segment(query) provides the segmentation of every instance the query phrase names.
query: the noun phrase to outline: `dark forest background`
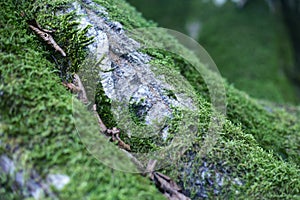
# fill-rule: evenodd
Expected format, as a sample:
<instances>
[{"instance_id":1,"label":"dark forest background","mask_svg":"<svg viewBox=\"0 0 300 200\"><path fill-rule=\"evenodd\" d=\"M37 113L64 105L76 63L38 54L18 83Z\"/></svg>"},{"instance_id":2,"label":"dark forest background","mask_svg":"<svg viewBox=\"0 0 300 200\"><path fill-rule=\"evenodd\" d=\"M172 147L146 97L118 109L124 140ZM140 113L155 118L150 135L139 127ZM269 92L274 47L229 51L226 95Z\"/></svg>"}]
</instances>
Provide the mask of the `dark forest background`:
<instances>
[{"instance_id":1,"label":"dark forest background","mask_svg":"<svg viewBox=\"0 0 300 200\"><path fill-rule=\"evenodd\" d=\"M127 0L134 6L147 18L157 22L161 27L173 29L189 35L199 42L208 52L216 63L222 75L232 84L239 89L245 91L252 96L260 99L269 100L278 103L289 103L298 104L300 100L300 12L300 0L239 0L232 1L201 0Z\"/></svg>"}]
</instances>

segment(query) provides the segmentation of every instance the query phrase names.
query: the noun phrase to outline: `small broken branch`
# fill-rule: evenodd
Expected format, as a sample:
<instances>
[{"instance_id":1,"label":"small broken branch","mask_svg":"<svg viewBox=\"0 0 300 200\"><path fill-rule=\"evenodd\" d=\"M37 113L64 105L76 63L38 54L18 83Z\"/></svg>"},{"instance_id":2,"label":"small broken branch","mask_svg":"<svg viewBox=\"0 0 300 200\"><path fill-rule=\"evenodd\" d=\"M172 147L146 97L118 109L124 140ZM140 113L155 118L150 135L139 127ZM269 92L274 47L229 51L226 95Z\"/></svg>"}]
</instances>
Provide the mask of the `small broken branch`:
<instances>
[{"instance_id":1,"label":"small broken branch","mask_svg":"<svg viewBox=\"0 0 300 200\"><path fill-rule=\"evenodd\" d=\"M34 19L30 20L27 20L27 23L31 25L36 27L42 31L48 33L53 33L57 31L55 30L51 30L43 29L39 23Z\"/></svg>"},{"instance_id":2,"label":"small broken branch","mask_svg":"<svg viewBox=\"0 0 300 200\"><path fill-rule=\"evenodd\" d=\"M33 20L28 20L27 22L30 28L45 41L48 45L52 46L55 50L61 53L61 55L65 57L66 55L66 54L63 50L56 42L50 34L51 33L55 31L51 31L44 29L42 29L40 25L39 25L35 19Z\"/></svg>"},{"instance_id":3,"label":"small broken branch","mask_svg":"<svg viewBox=\"0 0 300 200\"><path fill-rule=\"evenodd\" d=\"M131 151L131 149L129 145L124 142L120 139L119 134L120 131L114 127L113 129L107 129L107 131L106 132L111 135L113 143L115 141L119 142L118 143L118 145L119 147L128 151Z\"/></svg>"},{"instance_id":4,"label":"small broken branch","mask_svg":"<svg viewBox=\"0 0 300 200\"><path fill-rule=\"evenodd\" d=\"M72 91L70 92L76 93L80 92L80 88L76 86L72 83L63 82L62 84L67 88L70 90Z\"/></svg>"},{"instance_id":5,"label":"small broken branch","mask_svg":"<svg viewBox=\"0 0 300 200\"><path fill-rule=\"evenodd\" d=\"M93 105L93 110L94 114L97 119L97 120L102 132L105 133L108 129L107 128L101 119L96 109L96 104Z\"/></svg>"},{"instance_id":6,"label":"small broken branch","mask_svg":"<svg viewBox=\"0 0 300 200\"><path fill-rule=\"evenodd\" d=\"M169 200L190 200L190 198L186 197L182 192L181 188L169 177L159 172L154 171L157 160L152 160L150 159L147 166L146 171L147 172L150 179L151 180L154 182L157 187Z\"/></svg>"},{"instance_id":7,"label":"small broken branch","mask_svg":"<svg viewBox=\"0 0 300 200\"><path fill-rule=\"evenodd\" d=\"M89 102L87 96L86 91L81 81L81 80L77 74L74 74L74 82L76 86L77 84L77 88L79 89L78 95L78 99L83 103L86 105Z\"/></svg>"},{"instance_id":8,"label":"small broken branch","mask_svg":"<svg viewBox=\"0 0 300 200\"><path fill-rule=\"evenodd\" d=\"M181 192L181 188L169 177L161 173L157 172L153 172L152 175L153 179L149 178L154 181L156 185L163 193L169 200L189 200L191 199L187 197Z\"/></svg>"}]
</instances>

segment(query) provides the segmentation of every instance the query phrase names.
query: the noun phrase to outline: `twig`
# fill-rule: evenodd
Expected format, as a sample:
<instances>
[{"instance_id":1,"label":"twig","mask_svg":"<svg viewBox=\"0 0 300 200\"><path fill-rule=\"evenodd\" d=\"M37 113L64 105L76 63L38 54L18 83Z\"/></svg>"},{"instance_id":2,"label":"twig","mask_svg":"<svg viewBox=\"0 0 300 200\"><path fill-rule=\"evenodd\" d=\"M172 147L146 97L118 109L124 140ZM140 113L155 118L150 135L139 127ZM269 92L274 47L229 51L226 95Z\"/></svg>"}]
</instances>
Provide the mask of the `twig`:
<instances>
[{"instance_id":1,"label":"twig","mask_svg":"<svg viewBox=\"0 0 300 200\"><path fill-rule=\"evenodd\" d=\"M119 134L120 131L114 127L112 130L109 129L105 132L110 133L111 131L112 135L112 140L114 141L118 141L118 145L119 147L128 151L132 151L131 150L130 146L120 139Z\"/></svg>"},{"instance_id":2,"label":"twig","mask_svg":"<svg viewBox=\"0 0 300 200\"><path fill-rule=\"evenodd\" d=\"M57 31L55 30L51 30L43 29L39 23L34 19L30 20L28 20L27 23L31 25L36 27L42 31L48 33L53 33Z\"/></svg>"},{"instance_id":3,"label":"twig","mask_svg":"<svg viewBox=\"0 0 300 200\"><path fill-rule=\"evenodd\" d=\"M86 92L84 87L81 81L81 80L77 74L74 74L74 80L75 86L76 84L79 89L78 96L79 100L85 104L88 104L89 101L88 100Z\"/></svg>"},{"instance_id":4,"label":"twig","mask_svg":"<svg viewBox=\"0 0 300 200\"><path fill-rule=\"evenodd\" d=\"M67 88L73 92L73 93L77 93L80 92L80 88L74 85L73 83L63 82L62 84Z\"/></svg>"},{"instance_id":5,"label":"twig","mask_svg":"<svg viewBox=\"0 0 300 200\"><path fill-rule=\"evenodd\" d=\"M155 165L156 167L157 160L153 160L151 158L148 162L146 169L143 174L145 177L148 173L151 180L152 178L153 180L152 174L155 170Z\"/></svg>"},{"instance_id":6,"label":"twig","mask_svg":"<svg viewBox=\"0 0 300 200\"><path fill-rule=\"evenodd\" d=\"M96 104L93 105L93 110L94 114L97 119L97 120L102 132L106 132L108 129L107 128L101 119L96 109Z\"/></svg>"},{"instance_id":7,"label":"twig","mask_svg":"<svg viewBox=\"0 0 300 200\"><path fill-rule=\"evenodd\" d=\"M154 171L157 160L152 160L150 159L147 166L146 171L148 173L150 180L152 180L155 184L163 193L169 200L189 200L191 199L187 197L181 192L181 188L169 177L159 172Z\"/></svg>"},{"instance_id":8,"label":"twig","mask_svg":"<svg viewBox=\"0 0 300 200\"><path fill-rule=\"evenodd\" d=\"M42 29L38 23L37 24L36 20L30 20L26 22L28 23L30 28L38 35L48 44L52 46L55 50L61 53L61 55L65 57L66 55L66 54L63 50L56 42L50 34L51 33L54 31L45 30L47 29Z\"/></svg>"}]
</instances>

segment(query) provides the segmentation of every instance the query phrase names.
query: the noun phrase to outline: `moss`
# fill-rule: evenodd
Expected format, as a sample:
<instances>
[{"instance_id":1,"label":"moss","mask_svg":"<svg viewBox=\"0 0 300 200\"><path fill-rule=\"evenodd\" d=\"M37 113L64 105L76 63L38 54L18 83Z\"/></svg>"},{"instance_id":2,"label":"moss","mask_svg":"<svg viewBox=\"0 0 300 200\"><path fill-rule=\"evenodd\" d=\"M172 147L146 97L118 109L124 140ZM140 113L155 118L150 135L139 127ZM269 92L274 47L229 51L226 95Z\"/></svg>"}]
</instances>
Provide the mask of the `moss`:
<instances>
[{"instance_id":1,"label":"moss","mask_svg":"<svg viewBox=\"0 0 300 200\"><path fill-rule=\"evenodd\" d=\"M230 121L226 121L225 126L219 138L218 143L207 158L210 163L217 163L221 161L225 163L224 167L229 167L233 177L238 177L246 183L242 188L233 184L230 185L227 191L240 191L240 198L245 197L254 197L274 198L284 194L292 198L297 196L298 181L299 167L293 163L298 163L299 147L297 143L299 135L298 119L281 110L272 107L272 112L262 106L255 100L226 83L225 84L227 95L227 116ZM183 59L175 55L160 50L152 49L148 49L143 51L153 57L152 64L163 68L163 66L170 67L179 71L190 83L194 88L199 96L200 118L200 127L198 135L199 139L195 140L195 147L201 145L202 138L206 133L211 114L209 99L209 92L202 76L193 72L191 65ZM173 39L164 34L158 33L154 35L148 35L150 39L171 45L170 48L176 48L185 51L177 42L169 42ZM171 170L166 170L174 179L180 175L170 168ZM276 171L278 174L275 178L270 174L273 174L272 167L278 169L282 168L282 171ZM286 182L282 179L277 177L289 177L289 187L283 186ZM233 193L227 195L225 190L220 198L232 195L234 196L239 194ZM203 155L199 155L199 165ZM275 163L271 168L267 163ZM267 188L258 187L263 184ZM197 152L197 147L193 150ZM248 166L248 163L254 164ZM214 76L211 77L212 82ZM289 138L293 138L292 142ZM160 69L165 72L166 70ZM259 177L258 179L253 177Z\"/></svg>"},{"instance_id":2,"label":"moss","mask_svg":"<svg viewBox=\"0 0 300 200\"><path fill-rule=\"evenodd\" d=\"M227 116L229 120L238 126L241 125L244 132L252 135L266 151L273 150L275 154L285 159L290 159L299 164L299 145L295 144L299 141L300 134L299 136L299 118L290 115L284 111L271 107L263 107L258 101L251 98L246 94L237 90L232 86L226 83L225 82L227 101ZM201 74L195 73L193 66L178 56L167 53L164 54L160 51L147 52L156 59L152 62L154 65L165 66L169 65L176 69L180 70L181 74L185 77L198 93L202 97L209 102L210 100L209 92L206 84ZM214 77L208 79L214 82ZM293 137L293 140L289 139ZM181 48L177 46L176 48Z\"/></svg>"},{"instance_id":3,"label":"moss","mask_svg":"<svg viewBox=\"0 0 300 200\"><path fill-rule=\"evenodd\" d=\"M251 98L246 94L237 90L232 86L225 82L227 97L227 118L231 121L226 121L217 143L207 157L200 154L192 161L201 165L203 156L206 157L208 163L217 165L220 161L226 163L223 167L229 167L231 176L245 181L245 186L241 187L229 182L227 188L218 196L220 199L229 197L250 198L279 198L283 193L292 198L297 198L299 184L298 180L299 167L295 163L299 164L299 145L297 144L299 139L299 132L298 119L282 110L277 109L273 107L269 108L262 106L258 101ZM192 65L176 55L171 54L160 50L149 49L145 51L155 59L150 62L155 66L159 66L164 73L169 72L168 66L181 72L187 79L197 92L199 100L200 114L200 129L197 135L199 139L196 139L195 143L191 151L196 152L201 150L201 144L203 136L205 136L211 113L209 101L209 92L205 83L201 75L194 72ZM172 168L164 170L175 178L181 175ZM289 177L291 186L286 187L284 177ZM184 164L180 163L174 164L178 168L183 167ZM196 198L196 190L191 189L193 196L191 197ZM183 48L173 43L172 42L173 48ZM276 169L283 169L283 171L272 171L273 167ZM158 37L160 42L164 42L163 37ZM185 188L191 187L184 183ZM213 81L214 75L209 79ZM272 174L279 173L274 177ZM196 168L194 174L198 173ZM255 163L249 166L248 163ZM272 162L274 165L267 165ZM263 184L265 187L258 187ZM238 193L232 192L236 190Z\"/></svg>"},{"instance_id":4,"label":"moss","mask_svg":"<svg viewBox=\"0 0 300 200\"><path fill-rule=\"evenodd\" d=\"M143 124L145 123L145 119L147 114L146 112L143 112L143 108L146 106L142 105L146 102L144 101L146 100L142 99L138 102L133 102L130 100L129 108L129 112L132 114L131 117L134 122L134 123L139 124Z\"/></svg>"},{"instance_id":5,"label":"moss","mask_svg":"<svg viewBox=\"0 0 300 200\"><path fill-rule=\"evenodd\" d=\"M238 197L242 199L245 198L279 198L283 193L287 194L290 198L296 198L299 185L298 179L299 167L293 163L299 164L299 132L298 119L281 110L272 107L270 112L267 108L262 107L257 101L252 99L247 95L227 85L227 116L230 121L227 121L218 142L210 153L206 158L209 163L213 163L217 165L220 161L226 163L223 167L230 168L232 177L237 177L245 181L245 186L241 187L234 184L229 184L229 188L221 193L218 198ZM186 64L176 65L172 62L168 63L176 68L179 66L183 67L181 70L186 77L199 93L199 95L207 99L209 96L203 80L200 75L187 71ZM210 112L204 102L204 99L199 99L200 107L202 107L200 116L207 116L200 120L201 126L205 130L208 124ZM195 143L193 151L197 152L197 145L201 150L201 139ZM284 177L288 177L293 181L289 181L290 187L285 185ZM201 164L203 155L198 155L199 161L195 160L193 162ZM179 174L170 169L169 173L178 178ZM197 137L202 138L204 133L199 132ZM196 198L196 190L191 189L192 193L195 194L194 198ZM156 58L162 63L163 57ZM274 169L282 169L282 171L274 171ZM233 193L236 189L240 193ZM253 166L248 164L253 162ZM283 161L282 158L286 160L287 162ZM178 166L182 166L179 162ZM273 163L272 167L269 163ZM271 174L277 174L276 176ZM215 196L211 193L210 195Z\"/></svg>"},{"instance_id":6,"label":"moss","mask_svg":"<svg viewBox=\"0 0 300 200\"><path fill-rule=\"evenodd\" d=\"M71 177L71 182L57 196L61 199L133 199L137 198L144 199L163 199L162 196L148 180L138 175L127 174L113 170L102 164L89 154L77 134L73 120L72 96L62 85L59 77L60 71L54 61L50 62L47 58L53 53L58 60L64 59L45 46L27 27L26 21L20 17L19 12L15 12L15 1L1 2L1 35L0 39L1 49L0 58L1 62L0 79L1 102L0 100L1 131L5 134L1 139L1 152L10 156L14 154L13 148L17 147L20 154L20 163L25 168L33 168L44 177L49 173L65 173ZM47 26L43 22L47 22L50 27L55 27L59 25L50 25L53 21L62 20L63 16L56 19L48 18L47 10L51 10L56 6L64 6L52 2L47 4L36 1L34 2L23 2L19 5L30 14L32 8L43 26ZM64 42L57 34L55 38L66 51L72 64L67 72L71 73L77 70L79 60L73 60L76 53L80 57L84 55L83 46L89 42L82 37L78 42L72 40ZM1 178L1 183L6 184L5 188L1 187L1 193L6 195L7 199L19 198L12 191L6 181ZM72 32L76 29L74 23L68 31L75 37L84 32ZM69 26L64 23L71 19L66 16L60 23L65 28ZM86 127L87 132L90 127Z\"/></svg>"},{"instance_id":7,"label":"moss","mask_svg":"<svg viewBox=\"0 0 300 200\"><path fill-rule=\"evenodd\" d=\"M68 56L64 57L58 52L48 45L37 36L33 37L39 42L39 47L35 50L41 51L46 58L50 61L55 63L56 67L60 69L60 77L64 80L70 81L73 72L77 72L81 66L81 62L85 59L86 53L84 47L94 41L93 39L86 36L89 25L81 30L77 28L78 23L76 20L76 16L75 12L71 12L64 14L58 13L57 9L65 10L66 11L68 7L67 6L69 1L55 1L50 3L46 5L43 1L35 1L33 5L33 3L28 3L24 1L20 0L16 0L17 8L18 13L14 13L17 15L25 14L24 19L21 20L24 26L28 27L24 24L25 20L28 22L34 19L43 27L48 28L54 32L52 34L54 39L60 47L62 47L67 55ZM31 30L27 28L28 33L32 34ZM49 12L50 9L53 12Z\"/></svg>"},{"instance_id":8,"label":"moss","mask_svg":"<svg viewBox=\"0 0 300 200\"><path fill-rule=\"evenodd\" d=\"M111 109L111 100L106 96L102 86L100 83L97 87L96 93L95 102L97 106L97 112L100 113L101 118L106 126L110 128L113 127L117 126L117 123L114 118Z\"/></svg>"},{"instance_id":9,"label":"moss","mask_svg":"<svg viewBox=\"0 0 300 200\"><path fill-rule=\"evenodd\" d=\"M13 150L17 145L21 153L21 163L28 167L34 167L43 177L50 172L65 173L70 176L72 181L58 194L61 199L164 199L154 186L146 179L137 175L127 174L113 170L100 163L88 153L83 142L75 130L76 124L72 123L74 119L71 95L61 86L61 80L58 76L60 71L47 58L52 50L47 51L43 44L28 29L26 23L18 14L12 12L15 6L13 1L0 2L0 6L5 9L0 10L2 16L0 25L2 29L0 40L1 48L0 58L1 62L0 77L0 83L1 99L0 104L1 128L3 133L1 151L13 156L13 151L5 147L10 146ZM299 127L298 119L284 111L273 108L271 112L264 108L255 100L225 83L227 88L228 106L228 116L223 129L217 133L217 142L208 154L198 154L193 161L196 167L192 173L197 174L197 167L203 160L203 156L211 165L217 165L221 162L222 167L227 167L231 177L237 177L244 181L243 187L228 183L228 187L218 197L260 198L278 198L283 197L294 198L298 197L300 185L299 168L299 143L286 140L290 137L295 139L299 138ZM197 94L197 102L200 110L191 117L198 116L199 120L199 127L191 152L200 152L203 139L206 134L213 111L209 102L209 95L202 77L188 70L190 65L181 58L162 51L148 50L149 54L154 57L154 62L162 64L167 69L174 69L186 77L194 89L186 86L193 94ZM153 25L134 13L136 12L122 1L98 1L107 8L113 19L120 20L126 28ZM181 176L184 181L187 175L180 174L177 169L182 169L184 163L179 162L164 170L174 178ZM45 10L41 3L23 3L24 8L35 8L41 22ZM99 104L104 106L100 110L100 114L106 114L111 118L111 114L108 110L110 102L107 102L101 90ZM78 126L91 135L97 131L83 122L88 122L88 117ZM170 38L158 33L153 38L167 43ZM7 187L4 192L13 199L12 191ZM195 188L190 187L191 192L192 198L197 198ZM75 105L79 113L86 109L81 105ZM181 48L185 51L178 43L172 42L173 48ZM174 131L181 127L174 121ZM110 148L104 153L114 155ZM63 5L49 3L47 9L54 5ZM186 182L184 190L191 186ZM136 141L142 146L145 141ZM85 44L79 42L80 46Z\"/></svg>"},{"instance_id":10,"label":"moss","mask_svg":"<svg viewBox=\"0 0 300 200\"><path fill-rule=\"evenodd\" d=\"M12 180L7 176L2 173L0 173L0 189L1 187L0 191L0 195L2 199L9 199L16 200L21 198L21 196L17 193L12 190L13 184Z\"/></svg>"}]
</instances>

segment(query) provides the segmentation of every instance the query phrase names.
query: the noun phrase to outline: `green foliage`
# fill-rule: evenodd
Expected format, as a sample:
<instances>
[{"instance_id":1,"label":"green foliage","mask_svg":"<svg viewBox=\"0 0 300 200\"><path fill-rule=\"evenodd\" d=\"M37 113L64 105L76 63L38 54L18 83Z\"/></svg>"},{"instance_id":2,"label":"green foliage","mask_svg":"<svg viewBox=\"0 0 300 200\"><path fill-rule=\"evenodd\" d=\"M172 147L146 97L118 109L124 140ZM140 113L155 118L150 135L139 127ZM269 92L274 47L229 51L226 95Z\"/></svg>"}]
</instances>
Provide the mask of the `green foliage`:
<instances>
[{"instance_id":1,"label":"green foliage","mask_svg":"<svg viewBox=\"0 0 300 200\"><path fill-rule=\"evenodd\" d=\"M228 88L228 93L227 97L229 102L227 116L233 123L237 124L241 124L242 129L246 133L252 134L258 142L264 149L269 150L273 150L275 154L279 155L284 159L288 160L290 159L299 164L300 164L299 155L299 140L300 136L299 129L299 119L294 116L288 114L284 111L273 107L266 106L262 106L257 102L246 95L240 92L238 92L232 88Z\"/></svg>"},{"instance_id":2,"label":"green foliage","mask_svg":"<svg viewBox=\"0 0 300 200\"><path fill-rule=\"evenodd\" d=\"M298 142L300 137L299 128L299 118L290 115L284 111L271 106L262 106L258 101L251 98L246 94L237 90L232 86L225 82L224 83L226 88L227 114L228 119L236 125L241 126L244 132L253 135L260 145L266 150L273 150L276 155L288 160L292 160L297 163L300 164L299 155L299 151L300 147ZM203 98L200 102L204 100L210 101L209 91L203 78L200 73L195 73L194 69L191 65L183 59L175 55L157 50L147 49L146 52L155 58L151 63L156 66L170 66L174 69L179 70L181 74L185 77L194 88L199 95ZM211 77L206 77L211 83L215 82L213 74ZM173 48L183 48L175 44Z\"/></svg>"},{"instance_id":3,"label":"green foliage","mask_svg":"<svg viewBox=\"0 0 300 200\"><path fill-rule=\"evenodd\" d=\"M21 198L21 196L12 190L13 183L9 177L2 173L0 173L0 195L2 199L9 200L17 200Z\"/></svg>"},{"instance_id":4,"label":"green foliage","mask_svg":"<svg viewBox=\"0 0 300 200\"><path fill-rule=\"evenodd\" d=\"M97 106L97 112L100 114L101 118L106 126L111 128L116 126L117 124L117 123L114 118L111 109L111 100L106 96L104 91L102 85L99 83L97 87L95 99L95 102Z\"/></svg>"},{"instance_id":5,"label":"green foliage","mask_svg":"<svg viewBox=\"0 0 300 200\"><path fill-rule=\"evenodd\" d=\"M145 123L146 114L148 113L145 112L143 113L139 111L142 110L143 110L143 104L146 102L144 101L146 100L142 99L138 102L131 102L130 100L129 109L128 107L130 114L131 112L131 117L134 122L134 123L139 124L141 125Z\"/></svg>"}]
</instances>

